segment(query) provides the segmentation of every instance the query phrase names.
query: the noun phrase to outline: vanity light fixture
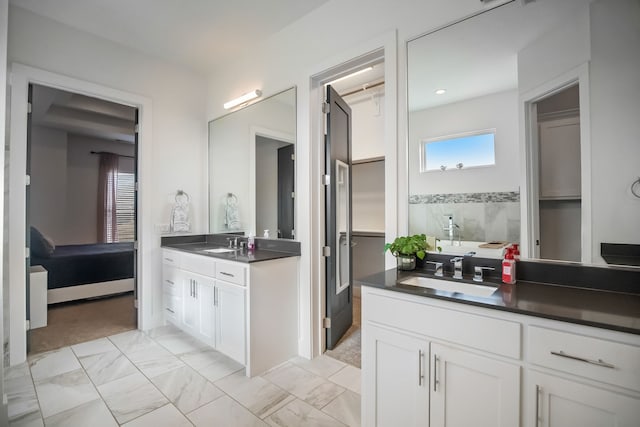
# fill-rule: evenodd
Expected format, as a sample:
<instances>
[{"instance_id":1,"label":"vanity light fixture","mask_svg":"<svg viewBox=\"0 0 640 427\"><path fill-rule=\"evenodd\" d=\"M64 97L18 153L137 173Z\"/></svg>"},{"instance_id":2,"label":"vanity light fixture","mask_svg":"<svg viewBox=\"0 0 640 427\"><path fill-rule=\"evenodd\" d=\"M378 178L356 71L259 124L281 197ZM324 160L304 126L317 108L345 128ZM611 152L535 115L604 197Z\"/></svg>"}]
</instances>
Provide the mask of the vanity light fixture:
<instances>
[{"instance_id":1,"label":"vanity light fixture","mask_svg":"<svg viewBox=\"0 0 640 427\"><path fill-rule=\"evenodd\" d=\"M368 67L364 68L344 76L331 81L327 83L325 83L325 86L334 84L335 83L355 76L371 70L373 69L373 65Z\"/></svg>"},{"instance_id":2,"label":"vanity light fixture","mask_svg":"<svg viewBox=\"0 0 640 427\"><path fill-rule=\"evenodd\" d=\"M446 90L444 89L437 89L435 92L436 95L442 95L446 93Z\"/></svg>"},{"instance_id":3,"label":"vanity light fixture","mask_svg":"<svg viewBox=\"0 0 640 427\"><path fill-rule=\"evenodd\" d=\"M261 96L262 94L261 90L256 89L237 98L227 102L223 105L224 109L230 109L234 107L245 103L257 98Z\"/></svg>"}]
</instances>

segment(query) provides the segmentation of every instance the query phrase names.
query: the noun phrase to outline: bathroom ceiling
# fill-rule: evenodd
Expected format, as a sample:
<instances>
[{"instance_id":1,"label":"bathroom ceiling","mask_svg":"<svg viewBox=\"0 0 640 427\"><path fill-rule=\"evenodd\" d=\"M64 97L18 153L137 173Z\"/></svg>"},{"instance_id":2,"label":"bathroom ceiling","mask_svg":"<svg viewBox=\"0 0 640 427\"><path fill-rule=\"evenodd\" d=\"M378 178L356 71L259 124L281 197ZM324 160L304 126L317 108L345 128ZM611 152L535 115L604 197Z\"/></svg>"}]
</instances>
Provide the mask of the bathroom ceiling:
<instances>
[{"instance_id":1,"label":"bathroom ceiling","mask_svg":"<svg viewBox=\"0 0 640 427\"><path fill-rule=\"evenodd\" d=\"M455 26L455 36L451 35L452 26L408 42L408 60L409 78L408 85L411 89L408 106L410 111L416 111L515 88L518 84L518 52L562 22L575 15L579 8L592 0L538 0L530 3L516 2L501 7L501 11L506 18L499 25L487 26L484 19L474 19L465 21L465 25ZM436 89L445 89L446 93L442 95L435 94ZM513 37L505 38L502 34L513 34ZM521 13L523 8L527 10L526 14ZM484 48L491 45L491 49Z\"/></svg>"},{"instance_id":2,"label":"bathroom ceiling","mask_svg":"<svg viewBox=\"0 0 640 427\"><path fill-rule=\"evenodd\" d=\"M170 61L186 65L190 68L201 73L209 73L233 59L238 53L249 49L328 1L324 0L238 0L228 1L196 0L181 1L171 0L57 0L53 1L31 0L10 0L11 5L20 7L78 29Z\"/></svg>"},{"instance_id":3,"label":"bathroom ceiling","mask_svg":"<svg viewBox=\"0 0 640 427\"><path fill-rule=\"evenodd\" d=\"M129 143L134 143L135 113L135 108L103 100L48 87L38 85L34 85L33 96L32 120L34 125L61 130L73 134L89 136L103 139Z\"/></svg>"}]
</instances>

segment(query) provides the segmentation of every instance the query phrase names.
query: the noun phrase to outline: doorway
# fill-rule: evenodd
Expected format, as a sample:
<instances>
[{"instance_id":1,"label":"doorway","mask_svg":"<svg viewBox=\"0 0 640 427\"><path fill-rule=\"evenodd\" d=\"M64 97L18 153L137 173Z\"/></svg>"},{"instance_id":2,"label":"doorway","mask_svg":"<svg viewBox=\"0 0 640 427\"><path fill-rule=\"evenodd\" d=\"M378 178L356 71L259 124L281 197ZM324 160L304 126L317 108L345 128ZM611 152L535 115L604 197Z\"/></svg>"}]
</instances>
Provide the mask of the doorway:
<instances>
[{"instance_id":1,"label":"doorway","mask_svg":"<svg viewBox=\"0 0 640 427\"><path fill-rule=\"evenodd\" d=\"M327 330L326 345L328 355L360 368L361 358L360 314L361 310L359 279L384 269L385 209L385 156L384 75L384 58L380 56L376 59L352 68L346 74L329 76L327 80L350 111L351 120L350 129L352 136L347 160L336 161L336 179L332 175L328 181L336 185L336 196L333 207L328 208L325 219L328 227L331 210L335 210L337 218L345 217L342 225L336 218L336 225L336 246L331 248L330 253L335 255L335 268L331 270L332 258L326 257L326 316L330 318L330 326ZM335 331L330 331L335 327L334 316L330 308L331 300L340 299L347 300ZM330 274L335 274L334 285L330 285ZM332 104L329 108L329 115L335 110ZM348 271L348 284L345 278ZM328 133L331 126L327 124Z\"/></svg>"},{"instance_id":2,"label":"doorway","mask_svg":"<svg viewBox=\"0 0 640 427\"><path fill-rule=\"evenodd\" d=\"M531 104L532 126L535 126L532 143L533 173L533 186L532 190L534 214L533 257L537 258L579 262L583 259L582 225L582 154L580 118L580 85L576 82L539 99Z\"/></svg>"},{"instance_id":3,"label":"doorway","mask_svg":"<svg viewBox=\"0 0 640 427\"><path fill-rule=\"evenodd\" d=\"M26 289L27 315L31 322L26 351L37 353L137 328L136 289L136 250L134 246L137 235L137 108L42 85L30 84L30 108L27 133L27 168L30 178L26 193L26 234L29 250L27 262Z\"/></svg>"}]
</instances>

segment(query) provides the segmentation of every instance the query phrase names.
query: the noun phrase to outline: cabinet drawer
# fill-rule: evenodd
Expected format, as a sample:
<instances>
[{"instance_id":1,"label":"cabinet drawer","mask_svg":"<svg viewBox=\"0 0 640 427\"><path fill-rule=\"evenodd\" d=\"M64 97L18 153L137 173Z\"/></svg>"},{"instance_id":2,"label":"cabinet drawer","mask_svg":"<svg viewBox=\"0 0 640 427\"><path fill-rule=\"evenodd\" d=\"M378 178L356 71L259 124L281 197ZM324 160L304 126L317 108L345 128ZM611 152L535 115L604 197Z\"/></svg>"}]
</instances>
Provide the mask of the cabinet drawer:
<instances>
[{"instance_id":1,"label":"cabinet drawer","mask_svg":"<svg viewBox=\"0 0 640 427\"><path fill-rule=\"evenodd\" d=\"M165 319L174 321L178 321L180 307L181 305L181 298L174 295L170 295L165 293L163 296L164 305L164 311Z\"/></svg>"},{"instance_id":2,"label":"cabinet drawer","mask_svg":"<svg viewBox=\"0 0 640 427\"><path fill-rule=\"evenodd\" d=\"M177 251L167 250L169 249L162 249L162 261L163 265L166 265L178 268L180 267L180 263L181 253Z\"/></svg>"},{"instance_id":3,"label":"cabinet drawer","mask_svg":"<svg viewBox=\"0 0 640 427\"><path fill-rule=\"evenodd\" d=\"M517 359L521 358L521 323L464 312L464 305L456 304L460 309L456 309L419 302L415 302L390 296L384 296L374 292L368 292L363 307L366 311L366 317L373 321L426 336L443 340L492 353ZM406 325L411 325L409 330Z\"/></svg>"},{"instance_id":4,"label":"cabinet drawer","mask_svg":"<svg viewBox=\"0 0 640 427\"><path fill-rule=\"evenodd\" d=\"M163 272L162 277L163 291L165 294L179 296L181 292L180 276L177 270L173 267L163 265Z\"/></svg>"},{"instance_id":5,"label":"cabinet drawer","mask_svg":"<svg viewBox=\"0 0 640 427\"><path fill-rule=\"evenodd\" d=\"M536 326L530 326L528 347L529 351L529 361L534 364L607 383L634 390L640 391L640 347L589 336L575 334Z\"/></svg>"},{"instance_id":6,"label":"cabinet drawer","mask_svg":"<svg viewBox=\"0 0 640 427\"><path fill-rule=\"evenodd\" d=\"M210 277L214 277L215 271L215 261L209 257L198 255L186 254L182 254L182 269L195 273Z\"/></svg>"},{"instance_id":7,"label":"cabinet drawer","mask_svg":"<svg viewBox=\"0 0 640 427\"><path fill-rule=\"evenodd\" d=\"M246 268L242 265L231 264L218 262L216 265L216 273L215 277L220 280L237 284L244 286L245 284L245 274Z\"/></svg>"}]
</instances>

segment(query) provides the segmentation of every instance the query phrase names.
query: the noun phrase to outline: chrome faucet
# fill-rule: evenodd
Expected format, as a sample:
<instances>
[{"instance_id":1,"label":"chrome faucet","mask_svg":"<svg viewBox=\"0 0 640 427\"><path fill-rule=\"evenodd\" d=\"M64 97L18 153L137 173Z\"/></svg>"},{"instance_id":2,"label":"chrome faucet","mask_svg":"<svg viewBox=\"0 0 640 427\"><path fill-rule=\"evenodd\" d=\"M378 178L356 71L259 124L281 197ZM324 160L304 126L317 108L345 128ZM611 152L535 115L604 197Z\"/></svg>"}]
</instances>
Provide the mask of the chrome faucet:
<instances>
[{"instance_id":1,"label":"chrome faucet","mask_svg":"<svg viewBox=\"0 0 640 427\"><path fill-rule=\"evenodd\" d=\"M227 240L229 243L229 248L238 248L238 237L233 237L235 238L227 238Z\"/></svg>"},{"instance_id":2,"label":"chrome faucet","mask_svg":"<svg viewBox=\"0 0 640 427\"><path fill-rule=\"evenodd\" d=\"M448 234L451 246L455 245L454 244L455 236L455 230L460 228L458 225L453 222L453 215L449 214L444 216L448 218L448 226L443 227L444 231L448 231ZM458 230L458 242L460 246L460 233Z\"/></svg>"},{"instance_id":3,"label":"chrome faucet","mask_svg":"<svg viewBox=\"0 0 640 427\"><path fill-rule=\"evenodd\" d=\"M434 276L439 277L443 277L443 264L442 262L426 261L425 262L429 264L433 264L435 266L434 275Z\"/></svg>"},{"instance_id":4,"label":"chrome faucet","mask_svg":"<svg viewBox=\"0 0 640 427\"><path fill-rule=\"evenodd\" d=\"M463 277L463 257L456 257L450 260L454 265L454 271L453 278L456 279L462 279Z\"/></svg>"},{"instance_id":5,"label":"chrome faucet","mask_svg":"<svg viewBox=\"0 0 640 427\"><path fill-rule=\"evenodd\" d=\"M483 282L483 271L486 270L495 270L495 268L491 267L474 266L474 273L473 280L477 282Z\"/></svg>"}]
</instances>

